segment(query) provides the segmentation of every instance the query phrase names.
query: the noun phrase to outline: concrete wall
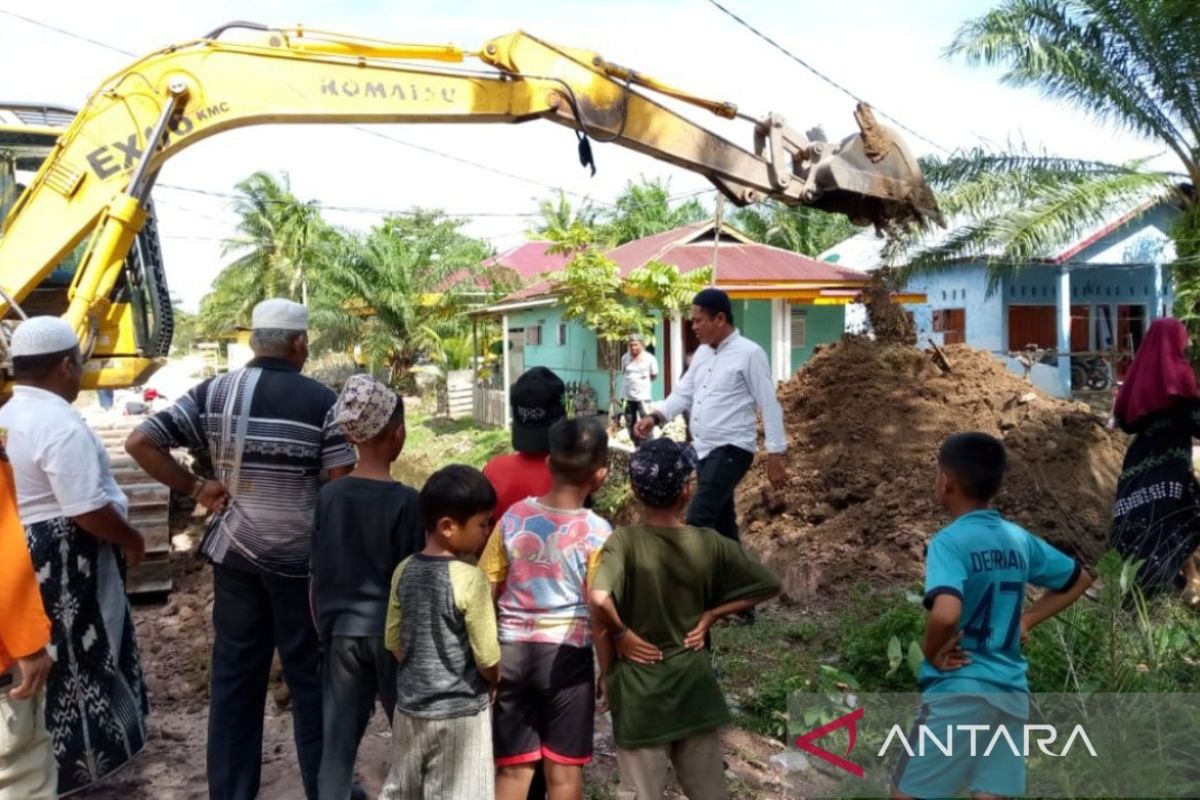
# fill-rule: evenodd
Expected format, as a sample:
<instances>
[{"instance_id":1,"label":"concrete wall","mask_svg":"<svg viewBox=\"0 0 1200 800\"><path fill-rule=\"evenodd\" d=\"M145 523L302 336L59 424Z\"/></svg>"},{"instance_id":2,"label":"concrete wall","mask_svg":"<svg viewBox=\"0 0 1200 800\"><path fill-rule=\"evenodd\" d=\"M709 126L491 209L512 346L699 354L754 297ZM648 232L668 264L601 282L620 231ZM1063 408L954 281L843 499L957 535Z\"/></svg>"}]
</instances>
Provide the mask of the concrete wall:
<instances>
[{"instance_id":1,"label":"concrete wall","mask_svg":"<svg viewBox=\"0 0 1200 800\"><path fill-rule=\"evenodd\" d=\"M732 300L736 326L742 334L762 346L766 352L769 364L773 357L773 344L771 310L771 300Z\"/></svg>"},{"instance_id":2,"label":"concrete wall","mask_svg":"<svg viewBox=\"0 0 1200 800\"><path fill-rule=\"evenodd\" d=\"M536 345L525 344L524 367L544 366L552 370L566 383L586 381L596 390L598 407L602 411L609 406L609 372L600 367L597 358L598 342L594 332L577 323L566 324L566 341L560 345L557 338L558 327L563 321L561 309L555 306L546 306L510 313L509 328L529 328L540 325L542 329L542 344ZM653 338L661 373L652 388L652 396L656 399L663 398L663 379L661 367L666 346L662 322L656 319ZM621 392L621 378L618 373L617 392Z\"/></svg>"},{"instance_id":3,"label":"concrete wall","mask_svg":"<svg viewBox=\"0 0 1200 800\"><path fill-rule=\"evenodd\" d=\"M950 268L943 273L916 278L907 285L907 291L925 294L928 302L921 304L906 304L905 309L913 313L919 344L924 345L930 337L940 345L944 343L944 334L933 331L933 310L963 308L966 315L966 341L975 348L997 351L1005 349L1006 323L1003 304L997 294L989 295L986 268L980 264L968 264Z\"/></svg>"},{"instance_id":4,"label":"concrete wall","mask_svg":"<svg viewBox=\"0 0 1200 800\"><path fill-rule=\"evenodd\" d=\"M834 342L841 338L846 326L846 306L839 305L823 306L810 306L801 306L805 309L807 318L807 341L803 347L798 347L794 341L791 348L791 370L794 374L811 357L816 346ZM790 313L790 306L785 306L785 313Z\"/></svg>"}]
</instances>

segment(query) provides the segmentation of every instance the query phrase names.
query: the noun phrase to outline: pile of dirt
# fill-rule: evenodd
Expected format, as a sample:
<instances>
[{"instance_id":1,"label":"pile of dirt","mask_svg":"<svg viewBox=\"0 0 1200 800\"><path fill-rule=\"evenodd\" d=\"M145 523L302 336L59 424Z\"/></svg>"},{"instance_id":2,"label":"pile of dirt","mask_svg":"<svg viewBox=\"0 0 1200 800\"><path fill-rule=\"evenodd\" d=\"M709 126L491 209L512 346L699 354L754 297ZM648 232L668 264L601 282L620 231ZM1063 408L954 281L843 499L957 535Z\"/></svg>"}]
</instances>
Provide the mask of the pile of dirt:
<instances>
[{"instance_id":1,"label":"pile of dirt","mask_svg":"<svg viewBox=\"0 0 1200 800\"><path fill-rule=\"evenodd\" d=\"M764 467L755 470L740 486L738 504L744 515L743 536L751 548L785 575L785 596L793 600L814 599L860 580L892 585L922 576L924 550L930 536L949 521L931 495L937 450L947 434L979 430L1003 438L1009 452L1009 470L996 504L1002 513L1084 561L1092 561L1105 548L1111 507L1126 445L1125 436L1109 430L1086 405L1049 397L1006 369L992 355L960 345L943 349L953 368L947 374L921 349L877 342L861 337L850 337L821 351L779 392L789 436L789 486L779 493L769 491Z\"/></svg>"}]
</instances>

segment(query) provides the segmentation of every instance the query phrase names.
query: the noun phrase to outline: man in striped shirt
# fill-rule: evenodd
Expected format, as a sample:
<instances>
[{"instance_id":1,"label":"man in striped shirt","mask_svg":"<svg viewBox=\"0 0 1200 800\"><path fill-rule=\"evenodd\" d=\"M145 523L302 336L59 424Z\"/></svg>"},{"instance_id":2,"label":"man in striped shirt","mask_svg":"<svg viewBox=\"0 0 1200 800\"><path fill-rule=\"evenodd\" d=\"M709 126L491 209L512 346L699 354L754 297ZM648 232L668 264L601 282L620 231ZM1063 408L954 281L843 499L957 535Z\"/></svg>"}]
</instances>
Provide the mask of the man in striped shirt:
<instances>
[{"instance_id":1,"label":"man in striped shirt","mask_svg":"<svg viewBox=\"0 0 1200 800\"><path fill-rule=\"evenodd\" d=\"M260 303L253 311L251 346L257 356L244 367L202 382L171 407L152 416L128 437L126 451L154 478L215 511L200 549L213 562L215 635L211 680L207 770L211 798L250 799L258 794L262 744L263 710L273 652L277 647L291 694L298 752L306 795L314 800L322 742L322 721L319 642L309 610L308 579L316 500L323 470L331 480L349 473L355 461L355 452L331 419L336 393L299 373L308 356L306 307L287 300L273 299ZM207 480L191 474L169 456L172 446L210 453L217 480Z\"/></svg>"}]
</instances>

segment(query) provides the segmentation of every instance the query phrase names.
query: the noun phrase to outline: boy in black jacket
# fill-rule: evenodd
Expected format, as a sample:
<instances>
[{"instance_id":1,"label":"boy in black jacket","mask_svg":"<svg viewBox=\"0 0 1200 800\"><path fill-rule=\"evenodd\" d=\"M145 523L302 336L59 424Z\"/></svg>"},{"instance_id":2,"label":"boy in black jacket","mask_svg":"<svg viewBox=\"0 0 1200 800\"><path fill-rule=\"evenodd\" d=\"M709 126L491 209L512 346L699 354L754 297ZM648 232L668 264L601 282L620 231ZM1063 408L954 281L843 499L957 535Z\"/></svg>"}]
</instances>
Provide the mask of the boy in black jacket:
<instances>
[{"instance_id":1,"label":"boy in black jacket","mask_svg":"<svg viewBox=\"0 0 1200 800\"><path fill-rule=\"evenodd\" d=\"M319 797L334 800L350 799L358 745L378 699L391 722L396 700L396 661L384 646L384 632L392 574L399 562L422 549L425 542L417 491L391 478L390 466L403 449L406 434L402 398L368 375L354 375L347 382L334 408L335 420L358 451L358 462L351 475L323 486L318 499L311 565L314 612L323 647L323 751L319 776Z\"/></svg>"}]
</instances>

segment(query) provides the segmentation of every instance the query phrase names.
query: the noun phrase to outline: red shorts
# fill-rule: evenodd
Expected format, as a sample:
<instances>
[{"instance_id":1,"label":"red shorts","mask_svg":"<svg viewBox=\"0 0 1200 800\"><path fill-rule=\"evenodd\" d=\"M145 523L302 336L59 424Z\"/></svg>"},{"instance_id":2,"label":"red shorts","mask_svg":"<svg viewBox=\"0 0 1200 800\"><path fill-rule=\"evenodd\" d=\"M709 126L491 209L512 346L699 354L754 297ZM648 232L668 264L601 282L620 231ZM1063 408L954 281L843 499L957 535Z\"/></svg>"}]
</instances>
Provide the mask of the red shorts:
<instances>
[{"instance_id":1,"label":"red shorts","mask_svg":"<svg viewBox=\"0 0 1200 800\"><path fill-rule=\"evenodd\" d=\"M493 739L496 764L503 767L535 762L543 759L567 765L584 765L592 759L595 702L594 687L594 665L592 649L565 645L534 643L515 643L501 645L501 678L493 712Z\"/></svg>"}]
</instances>

